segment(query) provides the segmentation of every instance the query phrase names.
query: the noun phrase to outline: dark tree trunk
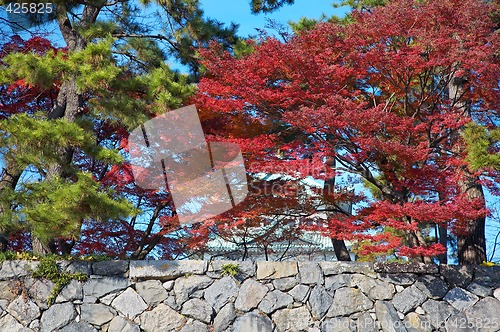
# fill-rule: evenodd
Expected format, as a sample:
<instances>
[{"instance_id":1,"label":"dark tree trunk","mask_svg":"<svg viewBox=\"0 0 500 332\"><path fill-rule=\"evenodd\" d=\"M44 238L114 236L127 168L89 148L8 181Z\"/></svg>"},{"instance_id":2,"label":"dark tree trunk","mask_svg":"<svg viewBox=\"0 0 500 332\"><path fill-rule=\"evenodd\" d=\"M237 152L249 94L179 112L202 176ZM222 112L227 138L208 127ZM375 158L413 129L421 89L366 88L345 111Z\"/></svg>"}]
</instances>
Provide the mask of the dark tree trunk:
<instances>
[{"instance_id":1,"label":"dark tree trunk","mask_svg":"<svg viewBox=\"0 0 500 332\"><path fill-rule=\"evenodd\" d=\"M11 207L10 199L2 200L1 197L5 198L6 192L15 189L22 173L22 172L13 161L6 161L6 166L2 170L0 181L0 216L4 215L5 211L10 211ZM9 231L8 226L0 224L0 251L6 251L8 246Z\"/></svg>"},{"instance_id":2,"label":"dark tree trunk","mask_svg":"<svg viewBox=\"0 0 500 332\"><path fill-rule=\"evenodd\" d=\"M158 218L161 212L169 203L164 203L156 206L155 210L149 221L148 226L143 234L140 242L137 247L135 251L131 254L130 259L135 260L141 260L145 259L147 255L151 252L161 238L161 235L155 234L152 238L151 236L153 229L154 224Z\"/></svg>"},{"instance_id":3,"label":"dark tree trunk","mask_svg":"<svg viewBox=\"0 0 500 332\"><path fill-rule=\"evenodd\" d=\"M447 242L448 232L446 227L444 226L439 226L438 228L439 242L442 245L446 248L448 243ZM437 257L441 265L442 264L446 264L448 263L447 258L447 250L446 252L442 254Z\"/></svg>"},{"instance_id":4,"label":"dark tree trunk","mask_svg":"<svg viewBox=\"0 0 500 332\"><path fill-rule=\"evenodd\" d=\"M38 238L32 235L32 241L33 253L41 255L45 255L56 252L57 248L54 241L42 241Z\"/></svg>"},{"instance_id":5,"label":"dark tree trunk","mask_svg":"<svg viewBox=\"0 0 500 332\"><path fill-rule=\"evenodd\" d=\"M458 261L460 265L480 265L482 262L487 260L486 253L485 228L485 217L481 217L474 220L470 220L467 226L467 233L457 235L458 253ZM466 193L469 199L480 199L485 205L485 199L482 187L478 182L478 177L467 177L467 181L462 184L462 191Z\"/></svg>"},{"instance_id":6,"label":"dark tree trunk","mask_svg":"<svg viewBox=\"0 0 500 332\"><path fill-rule=\"evenodd\" d=\"M83 50L86 45L85 39L80 35L79 30L87 28L95 22L100 11L101 7L96 3L89 5L85 5L79 22L77 26L73 26L70 21L65 3L61 2L56 8L57 20L61 33L67 45L70 52L77 52ZM49 114L48 119L58 119L63 118L69 122L73 122L80 116L80 112L83 106L83 99L81 94L78 89L75 76L69 76L66 80L62 82L54 107ZM66 178L70 175L69 171L73 156L73 149L70 147L59 147L60 162L49 167L47 171L46 178L48 180L59 177ZM55 239L50 239L46 241L42 241L32 234L32 238L33 252L39 254L55 253L57 248ZM65 247L64 250L69 249Z\"/></svg>"},{"instance_id":7,"label":"dark tree trunk","mask_svg":"<svg viewBox=\"0 0 500 332\"><path fill-rule=\"evenodd\" d=\"M331 238L334 249L335 254L338 261L351 261L351 257L347 248L345 244L345 241L341 239ZM333 176L325 181L323 189L323 194L327 196L332 195L335 189L335 176ZM334 167L335 160L330 161L332 162L327 163L327 166ZM336 212L327 212L327 217L333 216Z\"/></svg>"},{"instance_id":8,"label":"dark tree trunk","mask_svg":"<svg viewBox=\"0 0 500 332\"><path fill-rule=\"evenodd\" d=\"M351 261L351 258L349 253L346 247L344 240L339 240L331 238L332 242L336 256L338 261Z\"/></svg>"},{"instance_id":9,"label":"dark tree trunk","mask_svg":"<svg viewBox=\"0 0 500 332\"><path fill-rule=\"evenodd\" d=\"M467 227L467 234L461 234L457 235L458 251L458 260L460 265L478 265L486 260L485 221L485 217L481 217L474 220L469 221ZM454 107L461 108L465 116L470 116L470 109L469 104L464 98L466 79L452 76L448 85L449 98ZM462 193L466 193L469 199L480 199L485 207L486 206L484 193L478 176L473 176L468 169L462 169L465 180L460 182L460 188ZM456 149L453 151L459 155L464 153L464 148L460 142L456 142ZM461 136L464 133L460 131Z\"/></svg>"}]
</instances>

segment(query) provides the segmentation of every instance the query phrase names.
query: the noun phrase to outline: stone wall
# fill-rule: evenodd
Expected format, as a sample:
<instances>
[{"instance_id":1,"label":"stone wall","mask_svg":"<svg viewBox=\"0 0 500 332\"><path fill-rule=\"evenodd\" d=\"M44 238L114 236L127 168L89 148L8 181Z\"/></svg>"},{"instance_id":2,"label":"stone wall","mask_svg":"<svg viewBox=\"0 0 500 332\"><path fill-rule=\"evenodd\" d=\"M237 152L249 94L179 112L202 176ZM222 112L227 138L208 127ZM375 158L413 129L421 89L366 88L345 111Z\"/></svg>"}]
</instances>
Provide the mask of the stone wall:
<instances>
[{"instance_id":1,"label":"stone wall","mask_svg":"<svg viewBox=\"0 0 500 332\"><path fill-rule=\"evenodd\" d=\"M229 261L147 261L59 262L61 269L72 272L83 272L91 277L85 282L71 281L58 295L54 303L49 308L46 301L54 285L50 281L32 278L30 272L39 263L22 261L5 261L0 270L0 331L63 331L70 332L105 331L112 332L135 331L191 331L195 332L228 331L246 332L275 331L494 331L500 331L500 267L465 267L410 264L401 265L333 262L231 262L239 265L239 272L234 276L223 275L223 268Z\"/></svg>"}]
</instances>

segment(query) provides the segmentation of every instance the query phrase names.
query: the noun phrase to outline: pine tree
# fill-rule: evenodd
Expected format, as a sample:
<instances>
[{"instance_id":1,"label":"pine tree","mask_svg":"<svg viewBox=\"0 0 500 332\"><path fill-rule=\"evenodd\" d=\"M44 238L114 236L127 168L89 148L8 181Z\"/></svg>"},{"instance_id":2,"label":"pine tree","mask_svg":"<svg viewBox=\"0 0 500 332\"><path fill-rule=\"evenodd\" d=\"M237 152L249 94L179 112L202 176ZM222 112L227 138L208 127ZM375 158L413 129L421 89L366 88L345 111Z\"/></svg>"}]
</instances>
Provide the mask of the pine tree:
<instances>
[{"instance_id":1,"label":"pine tree","mask_svg":"<svg viewBox=\"0 0 500 332\"><path fill-rule=\"evenodd\" d=\"M167 193L147 192L125 185L117 170L124 167L124 144L127 132L155 115L180 106L195 89L190 82L196 79L197 70L195 49L215 37L229 45L237 39L234 35L236 25L226 29L218 22L205 20L196 0L135 3L91 1L81 5L75 2L56 1L52 18L66 44L64 48L56 49L46 40L38 37L24 42L16 36L3 47L1 55L0 80L2 90L7 92L1 102L1 149L4 167L0 181L1 199L0 228L5 237L19 229L27 229L33 238L32 249L37 253L70 252L81 234L98 221L114 220L131 226L130 235L136 246L128 250L140 250L143 259L162 238L167 225L151 239L153 227L138 235L134 225L139 208L156 208L159 212L149 220L157 225L160 217L172 214L172 204ZM174 24L163 33L152 30L153 21L143 20L141 9L145 5L155 6ZM173 72L164 62L167 56L175 56L190 67L193 77ZM24 181L20 178L29 172L36 178Z\"/></svg>"}]
</instances>

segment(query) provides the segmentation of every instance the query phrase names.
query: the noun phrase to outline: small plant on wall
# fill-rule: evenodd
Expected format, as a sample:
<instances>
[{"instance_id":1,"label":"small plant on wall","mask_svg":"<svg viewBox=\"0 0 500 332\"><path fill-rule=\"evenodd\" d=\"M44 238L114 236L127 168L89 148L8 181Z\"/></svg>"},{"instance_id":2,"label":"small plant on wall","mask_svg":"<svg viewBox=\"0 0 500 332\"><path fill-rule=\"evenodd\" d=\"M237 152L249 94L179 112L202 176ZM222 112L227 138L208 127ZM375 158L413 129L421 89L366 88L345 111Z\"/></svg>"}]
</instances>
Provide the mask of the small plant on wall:
<instances>
[{"instance_id":1,"label":"small plant on wall","mask_svg":"<svg viewBox=\"0 0 500 332\"><path fill-rule=\"evenodd\" d=\"M221 274L224 276L235 276L239 271L239 265L235 263L230 263L226 264L223 264L221 268L222 270Z\"/></svg>"},{"instance_id":2,"label":"small plant on wall","mask_svg":"<svg viewBox=\"0 0 500 332\"><path fill-rule=\"evenodd\" d=\"M87 280L88 276L83 273L71 273L64 271L60 271L59 267L57 264L57 256L50 255L41 258L37 269L32 272L32 276L35 278L44 278L54 282L55 285L47 301L49 307L55 300L60 291L72 280L75 280L83 282Z\"/></svg>"}]
</instances>

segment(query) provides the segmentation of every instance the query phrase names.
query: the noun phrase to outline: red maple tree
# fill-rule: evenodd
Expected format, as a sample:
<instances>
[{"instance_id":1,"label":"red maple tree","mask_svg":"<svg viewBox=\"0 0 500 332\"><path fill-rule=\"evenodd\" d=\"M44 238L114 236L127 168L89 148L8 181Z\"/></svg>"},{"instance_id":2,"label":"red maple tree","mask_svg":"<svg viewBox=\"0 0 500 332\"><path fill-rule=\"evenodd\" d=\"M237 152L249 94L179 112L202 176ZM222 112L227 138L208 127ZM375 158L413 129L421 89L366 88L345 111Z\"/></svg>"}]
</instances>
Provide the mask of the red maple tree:
<instances>
[{"instance_id":1,"label":"red maple tree","mask_svg":"<svg viewBox=\"0 0 500 332\"><path fill-rule=\"evenodd\" d=\"M248 56L237 57L215 44L202 52L206 74L199 84L197 104L218 127L213 133L218 139L244 142L243 147L251 172L288 169L289 173L307 175L310 164L328 166L323 175L326 181L332 172L348 174L363 181L374 193L374 199L366 198L352 217L338 212L330 215L325 234L339 240L357 240L362 243L361 254L375 253L427 258L445 252L446 248L434 238L429 238L429 229L438 226L451 230L457 237L471 231L471 225L488 214L483 197L472 197L463 189L464 183L472 178L478 186L479 174L471 173L467 166L461 130L470 121L496 116L500 107L498 47L499 39L493 18L485 14L494 12L494 5L474 0L459 2L453 0L417 2L410 0L398 0L371 12L353 12L353 24L322 23L284 43L272 38L259 41ZM331 204L337 200L333 191L325 195ZM456 80L460 80L460 94L452 92Z\"/></svg>"}]
</instances>

